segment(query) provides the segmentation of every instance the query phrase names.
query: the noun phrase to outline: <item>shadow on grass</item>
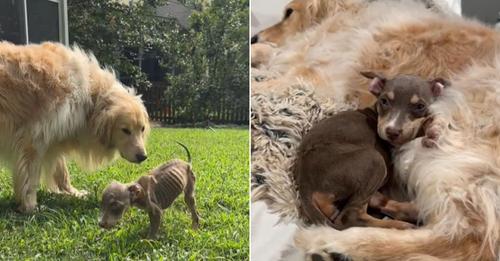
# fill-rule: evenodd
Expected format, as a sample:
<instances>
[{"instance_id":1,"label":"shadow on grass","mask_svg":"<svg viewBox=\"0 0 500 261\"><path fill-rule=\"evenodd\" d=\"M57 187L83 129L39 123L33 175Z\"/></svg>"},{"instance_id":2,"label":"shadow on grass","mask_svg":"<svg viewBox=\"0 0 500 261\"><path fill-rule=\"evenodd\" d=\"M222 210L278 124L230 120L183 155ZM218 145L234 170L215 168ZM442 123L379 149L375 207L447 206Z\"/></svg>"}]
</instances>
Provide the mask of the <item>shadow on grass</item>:
<instances>
[{"instance_id":1,"label":"shadow on grass","mask_svg":"<svg viewBox=\"0 0 500 261\"><path fill-rule=\"evenodd\" d=\"M96 197L91 195L89 196L80 198L68 195L50 193L46 192L38 192L38 205L36 210L32 213L28 214L24 214L17 211L17 205L12 195L0 199L0 207L3 211L0 212L0 220L4 220L13 225L20 226L24 225L25 221L34 222L38 223L47 221L62 215L66 219L70 216L74 216L76 217L86 215L93 212L98 212L100 207L99 202Z\"/></svg>"}]
</instances>

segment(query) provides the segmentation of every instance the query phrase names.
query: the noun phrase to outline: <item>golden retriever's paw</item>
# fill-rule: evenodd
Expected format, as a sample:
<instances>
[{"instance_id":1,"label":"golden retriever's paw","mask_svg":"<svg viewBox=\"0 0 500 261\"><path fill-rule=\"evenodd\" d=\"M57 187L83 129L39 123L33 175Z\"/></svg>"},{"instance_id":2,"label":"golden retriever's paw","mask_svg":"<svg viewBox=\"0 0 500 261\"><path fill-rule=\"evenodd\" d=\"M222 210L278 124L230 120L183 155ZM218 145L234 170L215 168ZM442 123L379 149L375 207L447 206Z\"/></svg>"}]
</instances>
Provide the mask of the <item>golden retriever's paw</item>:
<instances>
[{"instance_id":1,"label":"golden retriever's paw","mask_svg":"<svg viewBox=\"0 0 500 261\"><path fill-rule=\"evenodd\" d=\"M68 195L80 198L83 198L89 195L89 192L85 190L79 190L75 188L71 187L71 188L66 190L60 191L52 191L55 193Z\"/></svg>"},{"instance_id":2,"label":"golden retriever's paw","mask_svg":"<svg viewBox=\"0 0 500 261\"><path fill-rule=\"evenodd\" d=\"M327 244L331 236L330 233L334 233L338 231L328 227L314 226L316 227L303 228L299 229L296 233L294 239L295 244L298 248L308 252L314 249L317 249L322 246Z\"/></svg>"},{"instance_id":3,"label":"golden retriever's paw","mask_svg":"<svg viewBox=\"0 0 500 261\"><path fill-rule=\"evenodd\" d=\"M309 254L307 255L305 260L312 261L351 261L353 260L349 257L345 255L337 253L331 253L324 252L320 253L315 253Z\"/></svg>"},{"instance_id":4,"label":"golden retriever's paw","mask_svg":"<svg viewBox=\"0 0 500 261\"><path fill-rule=\"evenodd\" d=\"M306 260L351 260L348 256L343 254L348 249L342 239L348 235L329 227L317 227L305 228L300 229L296 234L294 239L295 241L295 246L306 253Z\"/></svg>"},{"instance_id":5,"label":"golden retriever's paw","mask_svg":"<svg viewBox=\"0 0 500 261\"><path fill-rule=\"evenodd\" d=\"M19 213L26 214L32 214L36 209L36 203L33 203L29 204L23 204L19 205L17 209L15 210Z\"/></svg>"},{"instance_id":6,"label":"golden retriever's paw","mask_svg":"<svg viewBox=\"0 0 500 261\"><path fill-rule=\"evenodd\" d=\"M72 193L70 194L76 197L82 198L88 196L89 194L89 192L85 190L78 190L74 189L76 190Z\"/></svg>"}]
</instances>

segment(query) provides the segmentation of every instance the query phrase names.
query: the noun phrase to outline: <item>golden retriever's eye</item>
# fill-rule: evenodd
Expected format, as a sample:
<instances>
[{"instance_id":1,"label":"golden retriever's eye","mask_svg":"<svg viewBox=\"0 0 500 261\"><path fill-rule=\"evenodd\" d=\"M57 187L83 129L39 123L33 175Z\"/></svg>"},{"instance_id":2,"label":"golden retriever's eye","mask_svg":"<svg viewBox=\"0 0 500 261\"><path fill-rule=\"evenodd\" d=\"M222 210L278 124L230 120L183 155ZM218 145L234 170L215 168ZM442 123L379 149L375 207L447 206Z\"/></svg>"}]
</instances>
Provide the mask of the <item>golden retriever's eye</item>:
<instances>
[{"instance_id":1,"label":"golden retriever's eye","mask_svg":"<svg viewBox=\"0 0 500 261\"><path fill-rule=\"evenodd\" d=\"M291 14L292 14L294 10L290 8L288 8L287 10L286 8L284 19L285 19L289 18Z\"/></svg>"},{"instance_id":2,"label":"golden retriever's eye","mask_svg":"<svg viewBox=\"0 0 500 261\"><path fill-rule=\"evenodd\" d=\"M145 127L143 126L141 130L141 132L144 132L145 131Z\"/></svg>"},{"instance_id":3,"label":"golden retriever's eye","mask_svg":"<svg viewBox=\"0 0 500 261\"><path fill-rule=\"evenodd\" d=\"M131 131L130 130L126 128L122 128L122 130L125 134L130 135L131 135Z\"/></svg>"}]
</instances>

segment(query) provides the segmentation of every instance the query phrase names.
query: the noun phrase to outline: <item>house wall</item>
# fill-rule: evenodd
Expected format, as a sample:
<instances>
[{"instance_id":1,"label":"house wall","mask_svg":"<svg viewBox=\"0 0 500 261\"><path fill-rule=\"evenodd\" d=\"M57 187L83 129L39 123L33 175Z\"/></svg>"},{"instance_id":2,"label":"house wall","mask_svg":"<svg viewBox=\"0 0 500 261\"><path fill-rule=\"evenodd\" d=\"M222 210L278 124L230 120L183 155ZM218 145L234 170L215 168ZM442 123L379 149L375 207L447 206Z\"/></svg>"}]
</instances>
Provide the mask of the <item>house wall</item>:
<instances>
[{"instance_id":1,"label":"house wall","mask_svg":"<svg viewBox=\"0 0 500 261\"><path fill-rule=\"evenodd\" d=\"M476 18L484 22L491 24L495 24L499 15L500 9L500 0L462 0L462 12L464 16Z\"/></svg>"}]
</instances>

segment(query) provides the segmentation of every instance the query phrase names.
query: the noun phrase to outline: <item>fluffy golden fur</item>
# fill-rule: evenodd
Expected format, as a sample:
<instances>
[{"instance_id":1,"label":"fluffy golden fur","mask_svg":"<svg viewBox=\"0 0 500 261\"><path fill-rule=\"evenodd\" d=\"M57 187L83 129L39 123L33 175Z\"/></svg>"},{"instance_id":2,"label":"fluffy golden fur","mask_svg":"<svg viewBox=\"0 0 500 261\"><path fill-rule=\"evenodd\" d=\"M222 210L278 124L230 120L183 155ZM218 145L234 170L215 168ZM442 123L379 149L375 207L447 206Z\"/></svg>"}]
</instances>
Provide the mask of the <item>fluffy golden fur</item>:
<instances>
[{"instance_id":1,"label":"fluffy golden fur","mask_svg":"<svg viewBox=\"0 0 500 261\"><path fill-rule=\"evenodd\" d=\"M290 37L283 46L276 48L268 63L259 65L278 77L271 81L252 84L252 92L281 92L289 86L299 82L309 83L326 96L360 102L362 107L369 105L374 101L364 87L369 83L359 75L359 71L375 71L391 77L397 74L414 74L429 79L437 77L449 78L452 73L460 72L475 60L490 61L500 44L500 34L491 28L474 21L448 14L438 13L428 9L421 3L410 1L397 1L383 0L371 2L356 0L344 0L344 2L359 3L354 11L339 11L319 24L300 34Z\"/></svg>"},{"instance_id":2,"label":"fluffy golden fur","mask_svg":"<svg viewBox=\"0 0 500 261\"><path fill-rule=\"evenodd\" d=\"M87 54L75 47L71 49L55 43L45 43L38 45L17 46L6 42L0 42L0 157L11 169L13 174L15 199L21 212L31 212L36 206L36 194L42 175L49 191L79 195L83 194L71 186L65 160L66 156L74 155L83 167L91 169L114 159L118 153L130 162L139 162L146 156L145 139L149 130L148 116L140 98L131 90L124 88L111 71L101 68L94 56Z\"/></svg>"}]
</instances>

